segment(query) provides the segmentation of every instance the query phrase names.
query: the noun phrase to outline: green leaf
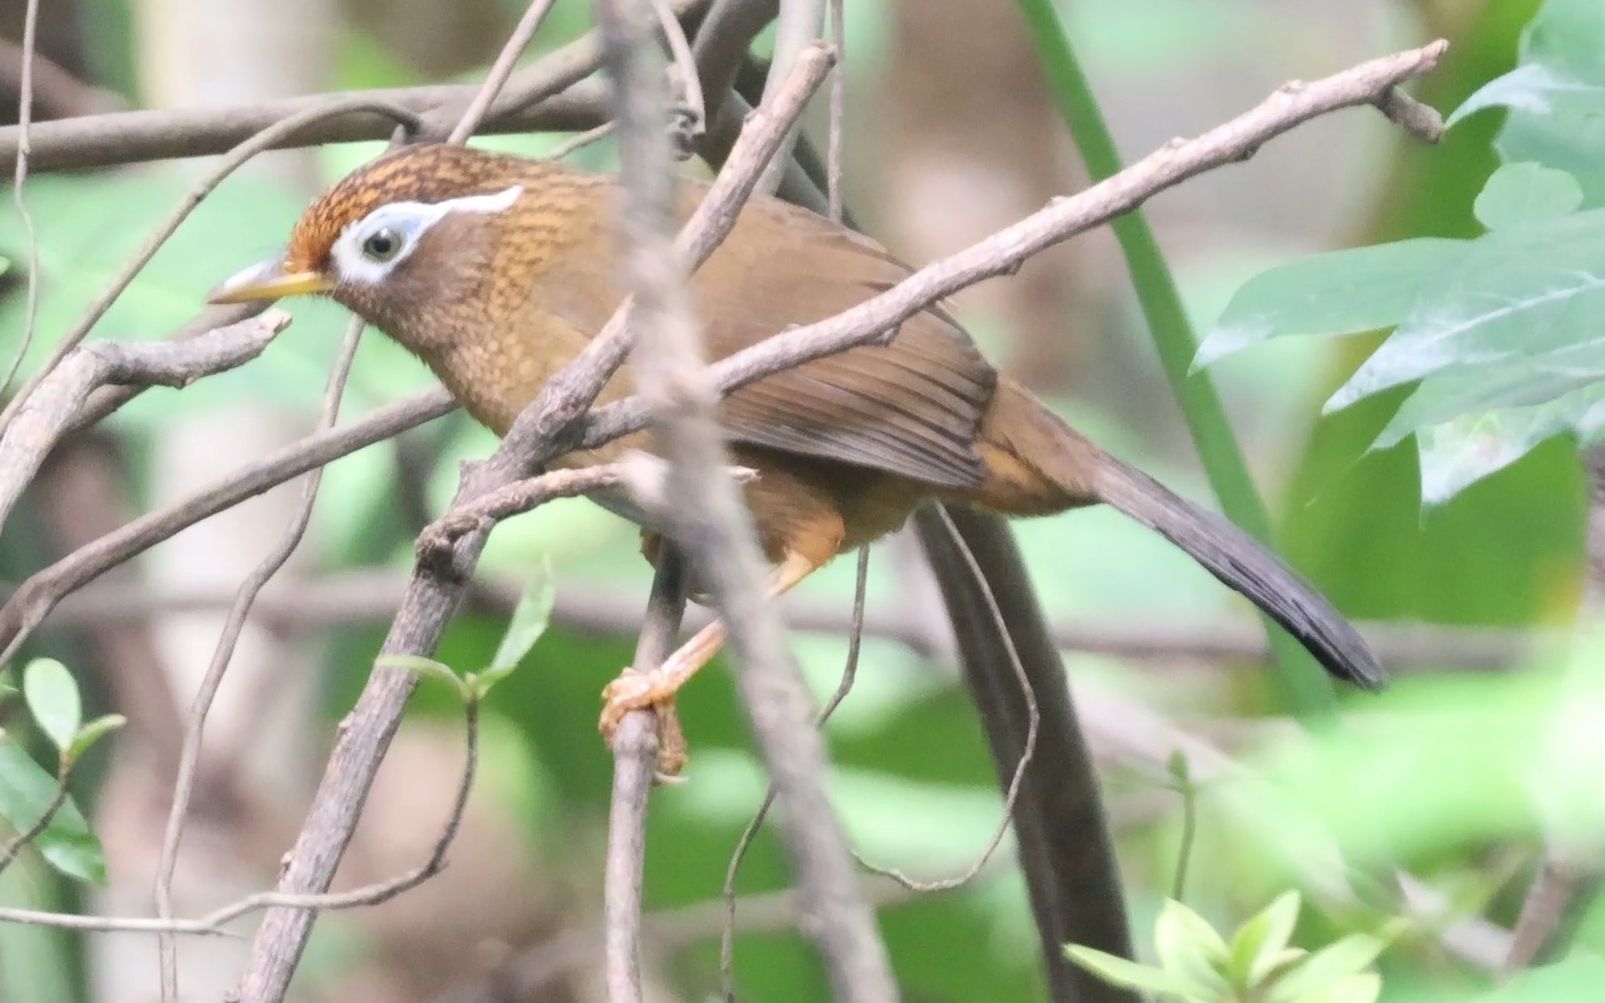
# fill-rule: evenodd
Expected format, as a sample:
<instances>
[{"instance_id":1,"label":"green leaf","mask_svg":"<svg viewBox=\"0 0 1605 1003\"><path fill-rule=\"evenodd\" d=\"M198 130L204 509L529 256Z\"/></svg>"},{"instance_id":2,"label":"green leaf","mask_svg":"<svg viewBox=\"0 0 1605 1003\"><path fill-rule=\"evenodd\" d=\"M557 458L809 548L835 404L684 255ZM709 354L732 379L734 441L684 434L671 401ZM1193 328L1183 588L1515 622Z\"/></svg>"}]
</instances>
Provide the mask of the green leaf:
<instances>
[{"instance_id":1,"label":"green leaf","mask_svg":"<svg viewBox=\"0 0 1605 1003\"><path fill-rule=\"evenodd\" d=\"M1174 995L1182 995L1188 990L1165 971L1081 945L1071 945L1064 948L1067 958L1109 984L1119 987L1141 991Z\"/></svg>"},{"instance_id":2,"label":"green leaf","mask_svg":"<svg viewBox=\"0 0 1605 1003\"><path fill-rule=\"evenodd\" d=\"M1389 943L1381 938L1364 934L1353 934L1344 937L1314 953L1275 982L1266 1003L1302 1003L1311 998L1311 994L1362 973L1371 965Z\"/></svg>"},{"instance_id":3,"label":"green leaf","mask_svg":"<svg viewBox=\"0 0 1605 1003\"><path fill-rule=\"evenodd\" d=\"M1155 929L1155 946L1162 968L1191 991L1211 995L1221 994L1230 987L1220 973L1229 961L1230 952L1227 944L1208 922L1183 903L1170 898L1162 907Z\"/></svg>"},{"instance_id":4,"label":"green leaf","mask_svg":"<svg viewBox=\"0 0 1605 1003\"><path fill-rule=\"evenodd\" d=\"M1474 242L1463 264L1423 288L1408 318L1327 402L1326 411L1337 411L1363 398L1451 367L1477 366L1497 375L1510 365L1536 367L1549 365L1578 379L1605 376L1605 339L1598 338L1593 320L1605 311L1605 210L1591 210L1512 230L1496 231Z\"/></svg>"},{"instance_id":5,"label":"green leaf","mask_svg":"<svg viewBox=\"0 0 1605 1003\"><path fill-rule=\"evenodd\" d=\"M126 717L119 714L108 714L95 719L79 729L66 753L67 762L74 762L108 734L121 728L126 724Z\"/></svg>"},{"instance_id":6,"label":"green leaf","mask_svg":"<svg viewBox=\"0 0 1605 1003\"><path fill-rule=\"evenodd\" d=\"M27 665L23 673L24 693L30 712L41 729L64 756L81 726L82 714L81 699L76 682L64 665L54 659L36 658Z\"/></svg>"},{"instance_id":7,"label":"green leaf","mask_svg":"<svg viewBox=\"0 0 1605 1003\"><path fill-rule=\"evenodd\" d=\"M1364 973L1337 980L1325 986L1313 989L1297 999L1294 1003L1375 1003L1381 993L1382 981L1377 973Z\"/></svg>"},{"instance_id":8,"label":"green leaf","mask_svg":"<svg viewBox=\"0 0 1605 1003\"><path fill-rule=\"evenodd\" d=\"M19 832L31 827L43 813L55 796L58 782L56 778L33 761L15 743L0 741L0 816ZM105 882L105 865L101 846L70 797L56 813L34 843L45 859L57 870L71 877L98 884Z\"/></svg>"},{"instance_id":9,"label":"green leaf","mask_svg":"<svg viewBox=\"0 0 1605 1003\"><path fill-rule=\"evenodd\" d=\"M1270 905L1243 924L1234 935L1230 944L1229 977L1235 986L1245 989L1256 987L1277 965L1295 927L1301 905L1300 894L1295 890L1290 890L1277 897Z\"/></svg>"},{"instance_id":10,"label":"green leaf","mask_svg":"<svg viewBox=\"0 0 1605 1003\"><path fill-rule=\"evenodd\" d=\"M1262 272L1239 289L1205 339L1192 364L1195 370L1241 349L1277 336L1328 336L1366 332L1395 326L1408 316L1422 288L1459 265L1473 242L1433 238L1419 238L1375 246L1350 249L1311 256Z\"/></svg>"},{"instance_id":11,"label":"green leaf","mask_svg":"<svg viewBox=\"0 0 1605 1003\"><path fill-rule=\"evenodd\" d=\"M1582 203L1583 193L1575 177L1566 171L1548 168L1534 162L1504 165L1492 174L1475 201L1474 210L1479 221L1490 230L1495 230L1549 221L1572 212Z\"/></svg>"},{"instance_id":12,"label":"green leaf","mask_svg":"<svg viewBox=\"0 0 1605 1003\"><path fill-rule=\"evenodd\" d=\"M472 698L472 693L467 683L448 666L441 662L427 657L407 654L386 654L378 657L375 661L375 667L409 671L447 684L466 700Z\"/></svg>"},{"instance_id":13,"label":"green leaf","mask_svg":"<svg viewBox=\"0 0 1605 1003\"><path fill-rule=\"evenodd\" d=\"M1538 405L1499 409L1461 416L1416 430L1423 502L1431 506L1445 503L1465 487L1513 463L1547 439L1566 432L1575 433L1582 445L1591 445L1605 437L1605 385L1595 384ZM1378 442L1396 435L1412 422L1403 408ZM1438 388L1435 379L1425 381L1404 407L1410 408L1417 397L1434 394Z\"/></svg>"},{"instance_id":14,"label":"green leaf","mask_svg":"<svg viewBox=\"0 0 1605 1003\"><path fill-rule=\"evenodd\" d=\"M555 598L555 588L548 560L539 573L532 578L521 596L502 639L491 662L490 672L500 673L487 682L487 687L513 670L547 629Z\"/></svg>"}]
</instances>

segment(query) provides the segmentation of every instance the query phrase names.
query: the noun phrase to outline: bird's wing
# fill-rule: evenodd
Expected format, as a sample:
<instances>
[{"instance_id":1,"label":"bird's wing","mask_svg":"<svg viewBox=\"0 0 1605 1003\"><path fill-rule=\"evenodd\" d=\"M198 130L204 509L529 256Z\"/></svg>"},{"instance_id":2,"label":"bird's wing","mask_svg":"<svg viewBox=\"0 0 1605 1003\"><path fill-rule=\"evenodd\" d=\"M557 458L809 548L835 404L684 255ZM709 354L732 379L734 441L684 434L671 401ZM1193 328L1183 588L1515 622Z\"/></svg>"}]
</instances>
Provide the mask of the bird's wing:
<instances>
[{"instance_id":1,"label":"bird's wing","mask_svg":"<svg viewBox=\"0 0 1605 1003\"><path fill-rule=\"evenodd\" d=\"M890 343L856 348L766 377L735 391L722 402L718 416L730 440L882 470L936 486L963 488L980 484L982 465L973 443L980 419L996 385L996 374L964 331L945 313L933 309L906 320ZM861 303L907 277L909 269L876 244L815 214L769 199L757 199L745 208L732 234L691 281L694 304L710 358L720 359L792 327L824 319ZM596 296L564 295L554 287L547 301L572 325L595 332L607 318ZM553 286L572 281L571 290L596 284L600 276L569 275L560 263L548 277ZM689 185L687 213L706 189ZM568 316L578 309L593 316Z\"/></svg>"}]
</instances>

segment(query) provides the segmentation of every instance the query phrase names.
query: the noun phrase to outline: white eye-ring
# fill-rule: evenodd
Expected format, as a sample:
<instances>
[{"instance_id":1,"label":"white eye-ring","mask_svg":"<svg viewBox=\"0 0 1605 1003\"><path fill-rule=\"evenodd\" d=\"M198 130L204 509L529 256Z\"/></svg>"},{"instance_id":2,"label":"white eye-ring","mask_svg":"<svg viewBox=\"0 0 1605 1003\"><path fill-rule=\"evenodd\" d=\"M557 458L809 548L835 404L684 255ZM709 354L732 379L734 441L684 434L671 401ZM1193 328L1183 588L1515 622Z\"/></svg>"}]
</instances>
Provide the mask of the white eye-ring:
<instances>
[{"instance_id":1,"label":"white eye-ring","mask_svg":"<svg viewBox=\"0 0 1605 1003\"><path fill-rule=\"evenodd\" d=\"M451 212L497 213L510 207L523 192L522 186L515 185L496 193L451 199L436 203L398 202L380 206L344 229L331 248L331 256L339 281L374 285L385 279L396 266L410 255L425 232Z\"/></svg>"}]
</instances>

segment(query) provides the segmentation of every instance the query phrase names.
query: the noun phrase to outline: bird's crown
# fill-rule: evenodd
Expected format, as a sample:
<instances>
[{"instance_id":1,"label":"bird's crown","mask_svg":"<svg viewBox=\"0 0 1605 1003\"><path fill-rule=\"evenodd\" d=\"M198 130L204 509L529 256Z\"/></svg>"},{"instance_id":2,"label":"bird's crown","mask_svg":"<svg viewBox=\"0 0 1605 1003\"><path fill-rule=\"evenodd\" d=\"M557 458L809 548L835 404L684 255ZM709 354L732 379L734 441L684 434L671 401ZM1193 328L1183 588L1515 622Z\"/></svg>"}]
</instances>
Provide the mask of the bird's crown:
<instances>
[{"instance_id":1,"label":"bird's crown","mask_svg":"<svg viewBox=\"0 0 1605 1003\"><path fill-rule=\"evenodd\" d=\"M537 162L446 144L409 146L382 156L339 181L310 204L295 225L288 244L285 265L287 271L320 271L326 269L336 241L353 225L385 206L400 203L434 204L501 193L526 181L540 166Z\"/></svg>"}]
</instances>

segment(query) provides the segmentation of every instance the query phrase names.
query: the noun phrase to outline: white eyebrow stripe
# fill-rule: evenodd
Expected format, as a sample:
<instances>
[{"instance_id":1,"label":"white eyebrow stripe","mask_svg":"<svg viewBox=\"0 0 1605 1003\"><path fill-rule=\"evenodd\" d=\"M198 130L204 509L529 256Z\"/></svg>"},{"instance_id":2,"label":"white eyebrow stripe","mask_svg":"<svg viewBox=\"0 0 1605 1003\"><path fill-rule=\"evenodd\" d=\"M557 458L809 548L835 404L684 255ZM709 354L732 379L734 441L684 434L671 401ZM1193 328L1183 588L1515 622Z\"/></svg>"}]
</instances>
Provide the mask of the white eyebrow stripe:
<instances>
[{"instance_id":1,"label":"white eyebrow stripe","mask_svg":"<svg viewBox=\"0 0 1605 1003\"><path fill-rule=\"evenodd\" d=\"M450 213L461 212L490 214L502 211L512 206L524 191L522 185L513 185L499 192L467 196L430 203L408 201L388 203L373 210L359 220L347 225L331 247L331 255L337 267L340 281L374 284L384 279L392 269L409 256L424 233ZM387 262L374 262L362 255L360 244L374 229L387 224L400 229L405 237L403 247L396 257Z\"/></svg>"}]
</instances>

